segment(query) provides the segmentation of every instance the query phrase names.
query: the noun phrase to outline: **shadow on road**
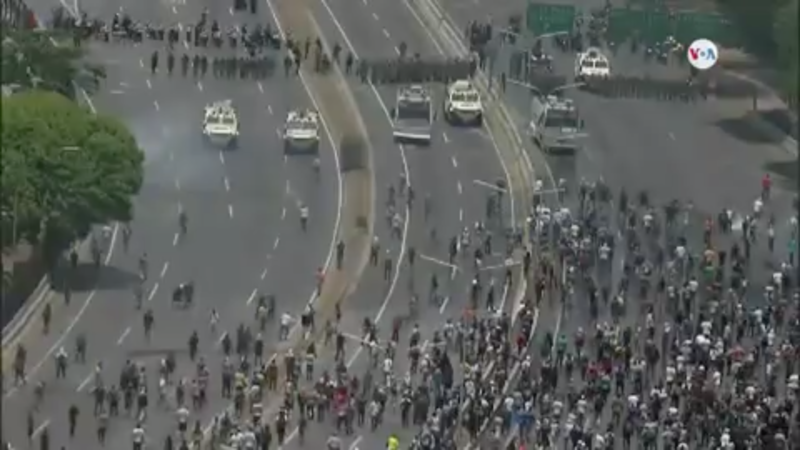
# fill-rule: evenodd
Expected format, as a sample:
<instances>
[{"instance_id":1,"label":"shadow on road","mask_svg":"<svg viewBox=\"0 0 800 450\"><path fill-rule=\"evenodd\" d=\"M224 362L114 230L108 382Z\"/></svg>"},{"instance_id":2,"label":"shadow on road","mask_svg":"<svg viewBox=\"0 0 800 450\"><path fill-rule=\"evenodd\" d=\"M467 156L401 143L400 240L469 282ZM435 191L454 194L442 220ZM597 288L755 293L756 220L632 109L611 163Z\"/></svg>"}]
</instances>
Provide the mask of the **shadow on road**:
<instances>
[{"instance_id":1,"label":"shadow on road","mask_svg":"<svg viewBox=\"0 0 800 450\"><path fill-rule=\"evenodd\" d=\"M720 119L714 124L723 131L736 139L749 143L756 144L779 144L781 141L771 137L762 131L753 126L751 119L746 116L740 117Z\"/></svg>"},{"instance_id":2,"label":"shadow on road","mask_svg":"<svg viewBox=\"0 0 800 450\"><path fill-rule=\"evenodd\" d=\"M138 280L138 276L134 273L112 266L102 266L98 268L89 263L80 264L74 269L70 269L62 272L56 276L52 283L55 290L60 293L63 293L66 282L73 293L77 293L84 292L96 289L100 291L109 290L130 289Z\"/></svg>"}]
</instances>

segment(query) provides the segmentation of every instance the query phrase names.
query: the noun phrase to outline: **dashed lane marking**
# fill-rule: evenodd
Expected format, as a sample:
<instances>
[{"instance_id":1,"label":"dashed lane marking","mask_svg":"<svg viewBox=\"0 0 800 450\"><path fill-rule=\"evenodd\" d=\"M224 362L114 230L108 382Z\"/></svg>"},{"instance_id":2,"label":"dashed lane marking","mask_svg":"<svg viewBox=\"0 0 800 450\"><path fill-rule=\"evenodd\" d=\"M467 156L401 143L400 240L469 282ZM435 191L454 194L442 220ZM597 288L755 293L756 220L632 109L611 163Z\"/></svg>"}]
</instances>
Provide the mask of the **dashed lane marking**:
<instances>
[{"instance_id":1,"label":"dashed lane marking","mask_svg":"<svg viewBox=\"0 0 800 450\"><path fill-rule=\"evenodd\" d=\"M197 86L198 90L202 92L204 90L202 82L198 81L197 84Z\"/></svg>"},{"instance_id":2,"label":"dashed lane marking","mask_svg":"<svg viewBox=\"0 0 800 450\"><path fill-rule=\"evenodd\" d=\"M176 190L180 191L181 187L179 179L176 178L175 181L175 186ZM172 152L170 154L170 160L174 160L174 156Z\"/></svg>"},{"instance_id":3,"label":"dashed lane marking","mask_svg":"<svg viewBox=\"0 0 800 450\"><path fill-rule=\"evenodd\" d=\"M398 55L400 55L401 52L400 52L399 48L395 46L394 49L395 53Z\"/></svg>"},{"instance_id":4,"label":"dashed lane marking","mask_svg":"<svg viewBox=\"0 0 800 450\"><path fill-rule=\"evenodd\" d=\"M388 31L384 28L383 30L382 28L382 32L386 38L390 38L390 35Z\"/></svg>"},{"instance_id":5,"label":"dashed lane marking","mask_svg":"<svg viewBox=\"0 0 800 450\"><path fill-rule=\"evenodd\" d=\"M463 194L463 187L460 181L458 181L457 184L457 190L459 195Z\"/></svg>"},{"instance_id":6,"label":"dashed lane marking","mask_svg":"<svg viewBox=\"0 0 800 450\"><path fill-rule=\"evenodd\" d=\"M148 89L152 89L152 84L150 79L146 79L146 84L148 88Z\"/></svg>"},{"instance_id":7,"label":"dashed lane marking","mask_svg":"<svg viewBox=\"0 0 800 450\"><path fill-rule=\"evenodd\" d=\"M159 101L154 101L154 106L156 110L156 111L160 111L160 106L158 102Z\"/></svg>"},{"instance_id":8,"label":"dashed lane marking","mask_svg":"<svg viewBox=\"0 0 800 450\"><path fill-rule=\"evenodd\" d=\"M263 86L261 82L257 82L257 86L259 91L263 94L264 92Z\"/></svg>"},{"instance_id":9,"label":"dashed lane marking","mask_svg":"<svg viewBox=\"0 0 800 450\"><path fill-rule=\"evenodd\" d=\"M31 439L34 439L38 437L44 430L48 428L50 424L50 420L46 418L46 420L39 425L39 426L34 429L31 435Z\"/></svg>"},{"instance_id":10,"label":"dashed lane marking","mask_svg":"<svg viewBox=\"0 0 800 450\"><path fill-rule=\"evenodd\" d=\"M379 20L379 16L375 13L372 13L372 16L375 21L378 21Z\"/></svg>"},{"instance_id":11,"label":"dashed lane marking","mask_svg":"<svg viewBox=\"0 0 800 450\"><path fill-rule=\"evenodd\" d=\"M464 218L464 213L463 209L459 209L459 222L463 222Z\"/></svg>"},{"instance_id":12,"label":"dashed lane marking","mask_svg":"<svg viewBox=\"0 0 800 450\"><path fill-rule=\"evenodd\" d=\"M273 110L271 106L272 105L267 105L267 109L269 114L271 115L273 114Z\"/></svg>"},{"instance_id":13,"label":"dashed lane marking","mask_svg":"<svg viewBox=\"0 0 800 450\"><path fill-rule=\"evenodd\" d=\"M93 373L89 373L86 377L78 386L76 389L76 392L80 392L84 390L88 385L91 381L93 377Z\"/></svg>"},{"instance_id":14,"label":"dashed lane marking","mask_svg":"<svg viewBox=\"0 0 800 450\"><path fill-rule=\"evenodd\" d=\"M160 273L160 277L163 279L165 276L169 268L169 262L165 262Z\"/></svg>"},{"instance_id":15,"label":"dashed lane marking","mask_svg":"<svg viewBox=\"0 0 800 450\"><path fill-rule=\"evenodd\" d=\"M130 333L131 332L131 328L129 325L122 333L119 338L118 337L117 344L118 346L122 345L127 337Z\"/></svg>"},{"instance_id":16,"label":"dashed lane marking","mask_svg":"<svg viewBox=\"0 0 800 450\"><path fill-rule=\"evenodd\" d=\"M229 179L226 177L224 177L224 183L225 189L226 191L230 191L230 186Z\"/></svg>"},{"instance_id":17,"label":"dashed lane marking","mask_svg":"<svg viewBox=\"0 0 800 450\"><path fill-rule=\"evenodd\" d=\"M173 246L177 246L180 237L179 233L176 232L174 235L173 240Z\"/></svg>"},{"instance_id":18,"label":"dashed lane marking","mask_svg":"<svg viewBox=\"0 0 800 450\"><path fill-rule=\"evenodd\" d=\"M361 434L354 439L354 440L350 445L348 449L349 450L359 450L358 444L361 442L362 438Z\"/></svg>"},{"instance_id":19,"label":"dashed lane marking","mask_svg":"<svg viewBox=\"0 0 800 450\"><path fill-rule=\"evenodd\" d=\"M144 68L144 63L142 59L140 58L139 60L139 64L141 68Z\"/></svg>"},{"instance_id":20,"label":"dashed lane marking","mask_svg":"<svg viewBox=\"0 0 800 450\"><path fill-rule=\"evenodd\" d=\"M281 220L285 220L286 215L287 211L285 207L283 207L281 215Z\"/></svg>"},{"instance_id":21,"label":"dashed lane marking","mask_svg":"<svg viewBox=\"0 0 800 450\"><path fill-rule=\"evenodd\" d=\"M670 132L668 134L669 138L673 141L676 141L676 137L675 137L674 133Z\"/></svg>"},{"instance_id":22,"label":"dashed lane marking","mask_svg":"<svg viewBox=\"0 0 800 450\"><path fill-rule=\"evenodd\" d=\"M233 16L234 14L233 8L229 8L229 10L228 10L230 15Z\"/></svg>"},{"instance_id":23,"label":"dashed lane marking","mask_svg":"<svg viewBox=\"0 0 800 450\"><path fill-rule=\"evenodd\" d=\"M440 314L444 314L444 313L451 297L448 296L444 298L441 305L440 306L439 310Z\"/></svg>"},{"instance_id":24,"label":"dashed lane marking","mask_svg":"<svg viewBox=\"0 0 800 450\"><path fill-rule=\"evenodd\" d=\"M450 142L449 138L447 134L443 132L442 135L443 139L446 144Z\"/></svg>"},{"instance_id":25,"label":"dashed lane marking","mask_svg":"<svg viewBox=\"0 0 800 450\"><path fill-rule=\"evenodd\" d=\"M229 216L231 219L234 217L233 207L230 203L228 206L228 210Z\"/></svg>"},{"instance_id":26,"label":"dashed lane marking","mask_svg":"<svg viewBox=\"0 0 800 450\"><path fill-rule=\"evenodd\" d=\"M265 279L268 273L268 268L265 268L262 272L260 276L260 279L263 280Z\"/></svg>"},{"instance_id":27,"label":"dashed lane marking","mask_svg":"<svg viewBox=\"0 0 800 450\"><path fill-rule=\"evenodd\" d=\"M257 290L255 287L246 301L246 305L250 305L256 297L257 295Z\"/></svg>"},{"instance_id":28,"label":"dashed lane marking","mask_svg":"<svg viewBox=\"0 0 800 450\"><path fill-rule=\"evenodd\" d=\"M177 8L175 6L171 6L173 7L171 8L174 15L175 13L177 16Z\"/></svg>"},{"instance_id":29,"label":"dashed lane marking","mask_svg":"<svg viewBox=\"0 0 800 450\"><path fill-rule=\"evenodd\" d=\"M219 157L220 161L224 166L225 163L225 159L224 154L221 150L219 153Z\"/></svg>"},{"instance_id":30,"label":"dashed lane marking","mask_svg":"<svg viewBox=\"0 0 800 450\"><path fill-rule=\"evenodd\" d=\"M124 91L122 90L110 90L109 93L113 95L120 95L124 94Z\"/></svg>"},{"instance_id":31,"label":"dashed lane marking","mask_svg":"<svg viewBox=\"0 0 800 450\"><path fill-rule=\"evenodd\" d=\"M273 245L273 250L277 249L279 245L280 241L280 237L276 237L276 238Z\"/></svg>"},{"instance_id":32,"label":"dashed lane marking","mask_svg":"<svg viewBox=\"0 0 800 450\"><path fill-rule=\"evenodd\" d=\"M158 292L159 284L160 283L156 282L150 292L148 296L147 301L150 302L154 299L157 292Z\"/></svg>"}]
</instances>

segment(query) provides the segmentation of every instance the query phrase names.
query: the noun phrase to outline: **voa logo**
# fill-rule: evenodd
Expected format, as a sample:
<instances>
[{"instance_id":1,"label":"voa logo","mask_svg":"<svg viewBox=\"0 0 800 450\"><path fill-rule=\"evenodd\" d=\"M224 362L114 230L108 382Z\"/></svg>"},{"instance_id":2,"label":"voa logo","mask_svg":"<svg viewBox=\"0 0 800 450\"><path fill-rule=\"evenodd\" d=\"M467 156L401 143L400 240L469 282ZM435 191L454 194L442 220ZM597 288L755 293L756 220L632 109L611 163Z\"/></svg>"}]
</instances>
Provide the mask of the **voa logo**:
<instances>
[{"instance_id":1,"label":"voa logo","mask_svg":"<svg viewBox=\"0 0 800 450\"><path fill-rule=\"evenodd\" d=\"M699 70L708 70L716 64L719 55L717 46L709 40L705 39L697 39L688 48L687 53L687 57L690 64L695 68Z\"/></svg>"}]
</instances>

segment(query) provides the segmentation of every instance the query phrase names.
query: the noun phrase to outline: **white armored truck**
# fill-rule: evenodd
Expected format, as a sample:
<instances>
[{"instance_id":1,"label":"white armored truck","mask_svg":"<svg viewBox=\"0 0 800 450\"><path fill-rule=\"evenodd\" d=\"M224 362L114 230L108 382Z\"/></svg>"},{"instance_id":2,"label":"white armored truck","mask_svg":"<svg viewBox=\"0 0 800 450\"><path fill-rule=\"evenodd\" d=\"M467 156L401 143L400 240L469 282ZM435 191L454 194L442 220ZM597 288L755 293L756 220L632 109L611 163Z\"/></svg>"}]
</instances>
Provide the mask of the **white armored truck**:
<instances>
[{"instance_id":1,"label":"white armored truck","mask_svg":"<svg viewBox=\"0 0 800 450\"><path fill-rule=\"evenodd\" d=\"M478 126L482 126L483 116L483 108L479 91L475 87L469 80L457 80L450 84L447 89L444 104L444 109L445 119L452 124L469 124Z\"/></svg>"},{"instance_id":2,"label":"white armored truck","mask_svg":"<svg viewBox=\"0 0 800 450\"><path fill-rule=\"evenodd\" d=\"M393 109L393 136L396 141L430 144L431 140L434 114L431 96L427 90L421 85L413 85L398 90L395 107Z\"/></svg>"},{"instance_id":3,"label":"white armored truck","mask_svg":"<svg viewBox=\"0 0 800 450\"><path fill-rule=\"evenodd\" d=\"M289 154L310 153L314 154L319 152L320 130L320 120L319 115L316 111L308 110L293 110L288 113L283 133L284 147L284 153Z\"/></svg>"},{"instance_id":4,"label":"white armored truck","mask_svg":"<svg viewBox=\"0 0 800 450\"><path fill-rule=\"evenodd\" d=\"M583 123L579 116L577 108L572 100L551 95L549 96L536 96L532 99L531 118L528 131L533 141L546 153L571 153L577 150L578 142L583 136Z\"/></svg>"},{"instance_id":5,"label":"white armored truck","mask_svg":"<svg viewBox=\"0 0 800 450\"><path fill-rule=\"evenodd\" d=\"M213 144L229 147L234 147L237 143L239 135L239 126L237 113L230 100L224 100L211 103L205 107L202 128L204 137Z\"/></svg>"},{"instance_id":6,"label":"white armored truck","mask_svg":"<svg viewBox=\"0 0 800 450\"><path fill-rule=\"evenodd\" d=\"M609 61L599 48L594 47L590 47L585 52L577 54L575 62L575 71L574 76L576 81L580 82L592 77L609 77L611 74Z\"/></svg>"}]
</instances>

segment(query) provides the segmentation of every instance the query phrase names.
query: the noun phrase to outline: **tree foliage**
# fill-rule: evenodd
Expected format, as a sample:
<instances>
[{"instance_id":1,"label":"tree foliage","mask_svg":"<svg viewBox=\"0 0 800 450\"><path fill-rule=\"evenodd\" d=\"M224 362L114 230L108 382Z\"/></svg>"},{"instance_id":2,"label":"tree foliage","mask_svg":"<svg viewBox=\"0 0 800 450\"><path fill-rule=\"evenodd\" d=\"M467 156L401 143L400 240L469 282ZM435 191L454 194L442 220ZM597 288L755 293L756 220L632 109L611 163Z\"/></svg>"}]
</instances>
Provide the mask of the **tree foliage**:
<instances>
[{"instance_id":1,"label":"tree foliage","mask_svg":"<svg viewBox=\"0 0 800 450\"><path fill-rule=\"evenodd\" d=\"M55 91L70 98L74 97L75 88L72 83L78 82L82 88L88 91L95 91L106 75L102 67L85 61L83 49L75 46L67 39L55 32L7 29L4 28L2 34L2 69L0 79L4 85L16 85L26 88L35 88Z\"/></svg>"},{"instance_id":2,"label":"tree foliage","mask_svg":"<svg viewBox=\"0 0 800 450\"><path fill-rule=\"evenodd\" d=\"M143 178L143 155L129 131L118 121L110 117L93 114L57 93L33 90L4 98L2 105L2 128L0 132L2 151L1 179L3 195L0 199L3 213L3 248L9 247L15 228L17 237L36 244L43 235L45 256L49 258L59 253L70 242L87 234L93 224L130 220L132 213L132 198L140 189Z\"/></svg>"}]
</instances>

